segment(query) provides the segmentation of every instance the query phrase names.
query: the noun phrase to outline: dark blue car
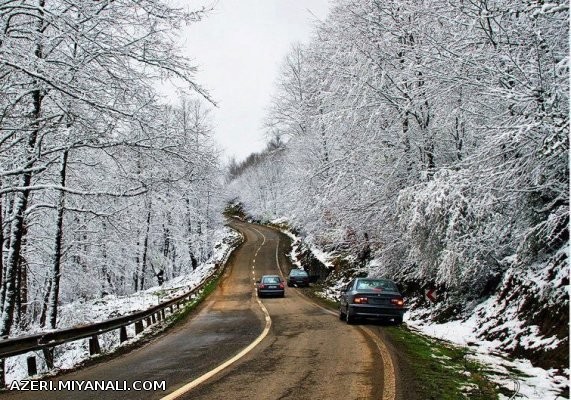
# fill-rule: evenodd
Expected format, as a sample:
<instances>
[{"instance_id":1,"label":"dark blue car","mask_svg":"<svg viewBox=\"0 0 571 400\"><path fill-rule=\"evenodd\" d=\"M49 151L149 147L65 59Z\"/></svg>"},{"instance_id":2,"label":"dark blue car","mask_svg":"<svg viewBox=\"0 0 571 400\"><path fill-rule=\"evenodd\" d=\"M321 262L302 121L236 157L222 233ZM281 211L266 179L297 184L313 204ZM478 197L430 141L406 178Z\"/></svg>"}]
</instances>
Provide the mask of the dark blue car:
<instances>
[{"instance_id":1,"label":"dark blue car","mask_svg":"<svg viewBox=\"0 0 571 400\"><path fill-rule=\"evenodd\" d=\"M257 283L257 293L259 297L270 296L274 296L285 297L285 287L283 279L277 275L263 275Z\"/></svg>"},{"instance_id":2,"label":"dark blue car","mask_svg":"<svg viewBox=\"0 0 571 400\"><path fill-rule=\"evenodd\" d=\"M387 279L365 278L356 278L350 282L340 294L340 302L339 317L348 323L352 323L358 318L391 319L397 324L401 324L403 320L403 316L407 309L404 305L404 299L394 282Z\"/></svg>"},{"instance_id":3,"label":"dark blue car","mask_svg":"<svg viewBox=\"0 0 571 400\"><path fill-rule=\"evenodd\" d=\"M288 286L296 286L300 287L305 286L309 286L309 276L307 272L305 270L296 268L291 270L289 275L287 279L287 282Z\"/></svg>"}]
</instances>

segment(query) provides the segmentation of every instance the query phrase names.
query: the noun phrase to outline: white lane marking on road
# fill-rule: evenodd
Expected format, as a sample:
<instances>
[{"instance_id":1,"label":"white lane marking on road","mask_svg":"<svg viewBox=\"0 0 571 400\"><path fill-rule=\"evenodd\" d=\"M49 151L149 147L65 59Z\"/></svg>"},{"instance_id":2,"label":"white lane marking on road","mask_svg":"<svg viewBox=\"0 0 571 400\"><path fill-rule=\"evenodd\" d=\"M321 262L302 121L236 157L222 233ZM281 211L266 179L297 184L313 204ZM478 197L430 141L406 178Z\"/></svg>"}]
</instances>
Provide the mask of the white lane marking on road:
<instances>
[{"instance_id":1,"label":"white lane marking on road","mask_svg":"<svg viewBox=\"0 0 571 400\"><path fill-rule=\"evenodd\" d=\"M272 323L269 313L261 301L258 298L257 301L265 316L265 326L263 332L249 345L233 357L217 367L185 385L168 395L161 398L161 400L173 400L185 394L197 386L201 384L234 363L247 354L259 344L268 334ZM258 231L262 236L264 238L261 247L265 242L265 237L262 233ZM254 227L253 229L257 231ZM254 282L255 278L253 278Z\"/></svg>"},{"instance_id":2,"label":"white lane marking on road","mask_svg":"<svg viewBox=\"0 0 571 400\"><path fill-rule=\"evenodd\" d=\"M284 277L284 275L279 262L279 248L280 238L278 234L278 237L276 245L276 250L275 254L276 264L281 276ZM262 244L262 246L265 242L265 238L266 239L265 235L257 229L255 228L251 228L254 230L264 237L264 241ZM261 245L260 248L262 247Z\"/></svg>"},{"instance_id":3,"label":"white lane marking on road","mask_svg":"<svg viewBox=\"0 0 571 400\"><path fill-rule=\"evenodd\" d=\"M266 239L265 235L258 230L259 229L253 228L252 229L258 233L263 237L263 241L262 243L256 252L257 253L265 243Z\"/></svg>"},{"instance_id":4,"label":"white lane marking on road","mask_svg":"<svg viewBox=\"0 0 571 400\"><path fill-rule=\"evenodd\" d=\"M261 248L262 248L266 241L266 236L261 232L257 229L252 227L252 229L262 236L263 240L262 242L256 251L254 255L253 262L253 264L255 264L255 261L258 254ZM252 264L252 269L255 269L255 265L253 265ZM254 280L255 282L255 277ZM253 273L254 275L254 272Z\"/></svg>"},{"instance_id":5,"label":"white lane marking on road","mask_svg":"<svg viewBox=\"0 0 571 400\"><path fill-rule=\"evenodd\" d=\"M249 345L236 355L219 366L173 392L165 397L161 398L161 400L173 400L183 395L212 377L243 357L258 345L268 334L272 323L270 316L267 310L260 300L258 298L258 302L265 315L265 321L266 323L263 332Z\"/></svg>"}]
</instances>

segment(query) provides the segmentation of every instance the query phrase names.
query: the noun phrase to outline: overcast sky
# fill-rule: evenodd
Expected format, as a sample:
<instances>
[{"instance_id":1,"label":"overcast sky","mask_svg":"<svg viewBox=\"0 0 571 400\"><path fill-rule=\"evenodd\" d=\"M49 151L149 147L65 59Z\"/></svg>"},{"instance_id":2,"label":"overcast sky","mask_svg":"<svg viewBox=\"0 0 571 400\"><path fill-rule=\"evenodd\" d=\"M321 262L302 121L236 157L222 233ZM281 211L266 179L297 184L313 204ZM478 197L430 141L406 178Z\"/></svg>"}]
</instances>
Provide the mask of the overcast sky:
<instances>
[{"instance_id":1,"label":"overcast sky","mask_svg":"<svg viewBox=\"0 0 571 400\"><path fill-rule=\"evenodd\" d=\"M218 108L212 112L217 141L224 148L226 157L233 156L240 160L253 152L261 150L266 143L262 126L265 113L281 62L293 43L301 41L307 42L312 33L312 22L317 19L323 20L326 16L330 0L219 0L208 18L191 26L184 31L187 53L199 66L199 72L196 77L199 84L207 88L218 104ZM200 3L192 2L191 8Z\"/></svg>"}]
</instances>

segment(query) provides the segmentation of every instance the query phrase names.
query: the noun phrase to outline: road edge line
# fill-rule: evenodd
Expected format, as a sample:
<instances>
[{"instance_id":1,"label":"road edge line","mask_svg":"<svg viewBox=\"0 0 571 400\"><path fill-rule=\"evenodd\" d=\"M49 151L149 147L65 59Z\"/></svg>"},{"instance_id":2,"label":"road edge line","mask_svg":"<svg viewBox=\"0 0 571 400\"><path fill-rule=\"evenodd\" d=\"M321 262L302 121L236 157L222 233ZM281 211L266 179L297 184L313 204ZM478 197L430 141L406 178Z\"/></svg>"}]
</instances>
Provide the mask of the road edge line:
<instances>
[{"instance_id":1,"label":"road edge line","mask_svg":"<svg viewBox=\"0 0 571 400\"><path fill-rule=\"evenodd\" d=\"M261 307L265 315L266 324L262 333L249 345L233 357L214 369L206 373L185 385L166 396L162 397L161 400L173 400L181 396L211 378L231 365L243 357L258 345L268 334L271 326L271 319L267 310L260 300L257 300Z\"/></svg>"},{"instance_id":2,"label":"road edge line","mask_svg":"<svg viewBox=\"0 0 571 400\"><path fill-rule=\"evenodd\" d=\"M381 355L384 370L383 377L383 391L382 400L392 400L396 399L396 380L394 366L391 354L385 343L382 342L379 337L372 332L368 327L359 327L371 338L376 345Z\"/></svg>"},{"instance_id":3,"label":"road edge line","mask_svg":"<svg viewBox=\"0 0 571 400\"><path fill-rule=\"evenodd\" d=\"M265 315L265 327L261 334L249 345L231 358L210 371L204 374L167 395L161 398L160 400L173 400L185 394L222 371L243 357L256 347L267 335L270 330L272 322L269 313L266 308L260 300L256 299L262 310Z\"/></svg>"},{"instance_id":4,"label":"road edge line","mask_svg":"<svg viewBox=\"0 0 571 400\"><path fill-rule=\"evenodd\" d=\"M382 400L392 400L396 399L396 380L394 372L394 365L391 354L387 347L369 328L362 326L355 326L364 332L376 345L380 353L383 364L384 371L383 376L383 393ZM315 302L304 294L300 292L300 297L305 298L303 299L318 308L331 315L337 316L337 313ZM392 371L392 373L388 373L388 371Z\"/></svg>"}]
</instances>

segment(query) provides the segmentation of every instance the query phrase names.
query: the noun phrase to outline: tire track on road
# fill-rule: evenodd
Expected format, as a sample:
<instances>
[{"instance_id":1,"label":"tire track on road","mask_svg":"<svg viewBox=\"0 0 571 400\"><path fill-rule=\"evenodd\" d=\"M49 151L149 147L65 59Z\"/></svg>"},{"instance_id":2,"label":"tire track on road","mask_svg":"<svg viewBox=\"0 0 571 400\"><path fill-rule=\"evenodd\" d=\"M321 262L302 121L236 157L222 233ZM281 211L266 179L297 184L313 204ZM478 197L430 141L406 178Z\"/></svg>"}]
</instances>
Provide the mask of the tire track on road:
<instances>
[{"instance_id":1,"label":"tire track on road","mask_svg":"<svg viewBox=\"0 0 571 400\"><path fill-rule=\"evenodd\" d=\"M396 378L394 366L392 358L387 346L383 343L375 333L366 327L356 326L355 328L359 329L373 341L379 350L383 365L383 393L382 400L396 400ZM329 314L338 317L337 313L316 303L303 294L300 296L307 302Z\"/></svg>"}]
</instances>

